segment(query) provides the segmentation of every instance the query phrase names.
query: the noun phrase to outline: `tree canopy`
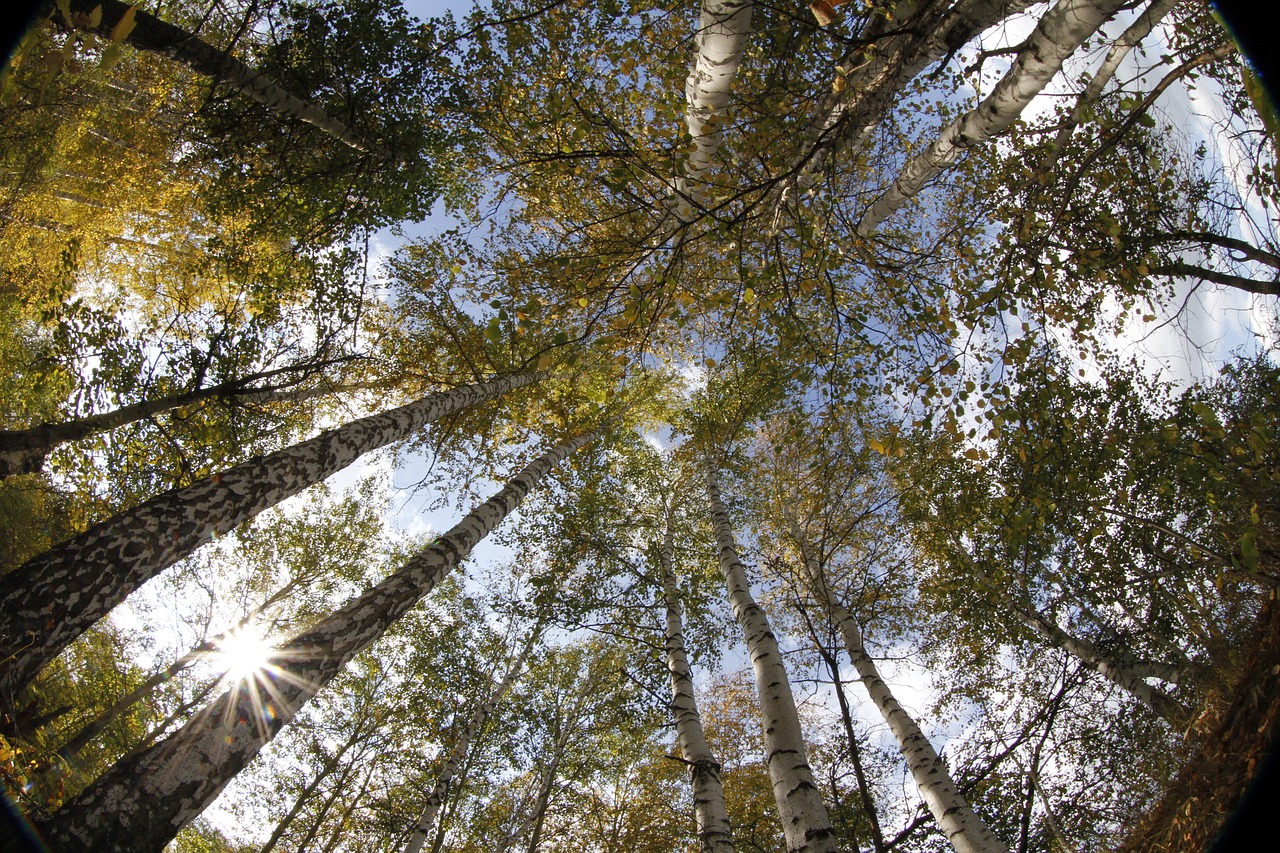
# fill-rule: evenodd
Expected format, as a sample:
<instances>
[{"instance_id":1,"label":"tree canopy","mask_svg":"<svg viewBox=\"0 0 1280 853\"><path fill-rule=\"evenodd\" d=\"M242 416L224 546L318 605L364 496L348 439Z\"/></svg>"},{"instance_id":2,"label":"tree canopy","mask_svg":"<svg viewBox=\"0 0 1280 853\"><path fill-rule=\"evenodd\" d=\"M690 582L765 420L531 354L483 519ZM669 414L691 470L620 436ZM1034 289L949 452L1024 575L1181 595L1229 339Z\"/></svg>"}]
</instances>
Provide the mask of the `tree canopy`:
<instances>
[{"instance_id":1,"label":"tree canopy","mask_svg":"<svg viewBox=\"0 0 1280 853\"><path fill-rule=\"evenodd\" d=\"M878 0L788 5L746 0L496 0L427 17L398 2L287 0L174 4L59 0L44 7L0 73L0 759L14 849L233 851L443 850L970 851L1203 848L1212 842L1280 731L1270 690L1280 666L1280 313L1280 120L1255 72L1206 0Z\"/></svg>"}]
</instances>

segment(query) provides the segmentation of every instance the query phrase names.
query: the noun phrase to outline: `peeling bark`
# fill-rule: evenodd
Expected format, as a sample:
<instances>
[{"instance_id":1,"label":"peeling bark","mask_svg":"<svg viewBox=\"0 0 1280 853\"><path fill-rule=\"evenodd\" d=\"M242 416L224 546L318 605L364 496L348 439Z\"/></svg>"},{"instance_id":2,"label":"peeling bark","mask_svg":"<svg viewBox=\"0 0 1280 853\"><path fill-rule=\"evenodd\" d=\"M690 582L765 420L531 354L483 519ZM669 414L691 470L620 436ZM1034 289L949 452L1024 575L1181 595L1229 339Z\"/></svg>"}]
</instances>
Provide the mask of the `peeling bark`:
<instances>
[{"instance_id":1,"label":"peeling bark","mask_svg":"<svg viewBox=\"0 0 1280 853\"><path fill-rule=\"evenodd\" d=\"M522 672L525 664L541 633L541 623L531 632L523 648L508 669L503 679L477 707L466 727L459 735L426 802L416 826L405 847L405 853L420 853L459 766L466 757L471 742Z\"/></svg>"},{"instance_id":2,"label":"peeling bark","mask_svg":"<svg viewBox=\"0 0 1280 853\"><path fill-rule=\"evenodd\" d=\"M1113 14L1124 4L1124 0L1060 0L1042 19L1019 53L1011 68L979 106L944 128L936 140L904 166L890 188L871 205L857 225L857 234L866 237L924 187L927 182L956 162L966 150L993 137L1017 119L1027 105L1060 70L1064 61Z\"/></svg>"},{"instance_id":3,"label":"peeling bark","mask_svg":"<svg viewBox=\"0 0 1280 853\"><path fill-rule=\"evenodd\" d=\"M427 594L562 461L601 434L599 429L555 447L524 468L498 493L471 512L439 540L410 559L405 566L310 629L277 647L270 666L256 678L239 682L167 739L120 762L39 827L53 850L159 851L188 823L201 813L281 728L356 655L377 641L386 630Z\"/></svg>"},{"instance_id":4,"label":"peeling bark","mask_svg":"<svg viewBox=\"0 0 1280 853\"><path fill-rule=\"evenodd\" d=\"M833 827L808 764L802 730L784 663L767 617L751 595L744 567L738 557L732 530L720 493L715 466L708 460L705 469L709 509L716 534L720 567L724 576L735 618L741 627L753 666L761 712L767 766L789 853L835 853L838 849Z\"/></svg>"},{"instance_id":5,"label":"peeling bark","mask_svg":"<svg viewBox=\"0 0 1280 853\"><path fill-rule=\"evenodd\" d=\"M386 149L366 141L345 125L329 116L317 105L292 94L261 73L193 34L119 0L69 0L69 7L79 26L109 39L125 16L131 14L134 24L123 40L137 49L160 54L227 85L276 113L309 124L351 148L387 161L395 159ZM101 8L101 18L97 26L90 26L88 15Z\"/></svg>"},{"instance_id":6,"label":"peeling bark","mask_svg":"<svg viewBox=\"0 0 1280 853\"><path fill-rule=\"evenodd\" d=\"M51 659L144 583L203 544L348 466L361 455L412 435L431 421L538 380L542 374L518 374L435 394L397 409L360 419L293 446L250 461L180 489L172 490L104 521L59 546L36 557L6 577L6 589L0 597L0 706L9 703Z\"/></svg>"},{"instance_id":7,"label":"peeling bark","mask_svg":"<svg viewBox=\"0 0 1280 853\"><path fill-rule=\"evenodd\" d=\"M690 666L685 651L682 622L682 607L674 575L674 529L669 505L666 511L664 535L660 550L660 571L666 615L664 647L672 686L671 707L682 757L690 769L692 790L700 849L705 853L731 853L735 850L730 822L724 800L721 776L721 766L707 743L696 701Z\"/></svg>"},{"instance_id":8,"label":"peeling bark","mask_svg":"<svg viewBox=\"0 0 1280 853\"><path fill-rule=\"evenodd\" d=\"M847 609L840 604L828 586L822 566L796 523L792 519L790 533L800 552L812 594L822 605L840 632L852 663L864 687L898 742L900 750L935 822L958 853L1008 853L1008 848L976 814L960 792L945 765L913 718L903 709L879 674L878 669L865 648L860 628Z\"/></svg>"}]
</instances>

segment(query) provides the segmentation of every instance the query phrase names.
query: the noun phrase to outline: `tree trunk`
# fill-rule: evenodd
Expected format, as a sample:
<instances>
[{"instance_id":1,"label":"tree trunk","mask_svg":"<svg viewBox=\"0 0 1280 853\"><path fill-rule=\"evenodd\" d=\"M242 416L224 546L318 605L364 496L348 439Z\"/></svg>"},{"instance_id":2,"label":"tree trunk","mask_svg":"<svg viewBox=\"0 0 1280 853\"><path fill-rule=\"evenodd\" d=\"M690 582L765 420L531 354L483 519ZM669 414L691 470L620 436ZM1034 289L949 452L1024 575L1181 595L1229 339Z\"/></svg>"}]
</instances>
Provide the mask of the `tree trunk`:
<instances>
[{"instance_id":1,"label":"tree trunk","mask_svg":"<svg viewBox=\"0 0 1280 853\"><path fill-rule=\"evenodd\" d=\"M671 703L681 753L690 770L698 836L702 853L731 853L735 850L730 823L724 800L721 778L721 766L707 743L696 702L692 677L684 646L682 622L682 608L674 575L674 529L669 504L666 511L664 536L659 555L661 577L666 613L665 648L673 695Z\"/></svg>"},{"instance_id":2,"label":"tree trunk","mask_svg":"<svg viewBox=\"0 0 1280 853\"><path fill-rule=\"evenodd\" d=\"M720 494L715 466L708 460L705 464L709 508L717 539L719 561L735 617L741 628L753 665L762 719L767 766L789 853L814 853L837 850L833 828L808 764L802 730L782 657L767 617L751 595L745 569L738 556L730 522Z\"/></svg>"},{"instance_id":3,"label":"tree trunk","mask_svg":"<svg viewBox=\"0 0 1280 853\"><path fill-rule=\"evenodd\" d=\"M1037 169L1038 175L1047 175L1052 171L1060 156L1063 148L1083 119L1086 109L1096 101L1112 78L1125 58L1177 4L1180 0L1154 0L1112 45L1102 63L1094 73L1066 120L1060 128L1049 151L1041 161Z\"/></svg>"},{"instance_id":4,"label":"tree trunk","mask_svg":"<svg viewBox=\"0 0 1280 853\"><path fill-rule=\"evenodd\" d=\"M140 421L158 414L214 399L241 401L245 403L260 403L322 395L328 391L315 392L278 386L251 387L247 384L272 378L289 369L261 372L245 378L123 406L114 410L58 423L48 423L27 429L0 431L0 478L41 470L48 454L58 446ZM311 369L304 366L298 370Z\"/></svg>"},{"instance_id":5,"label":"tree trunk","mask_svg":"<svg viewBox=\"0 0 1280 853\"><path fill-rule=\"evenodd\" d=\"M1125 0L1060 0L1041 20L1007 73L978 107L950 124L928 148L905 164L892 185L866 212L857 225L857 234L864 237L869 235L892 214L922 189L928 181L956 162L964 151L991 138L1013 122L1030 102L1057 73L1066 59L1122 5Z\"/></svg>"},{"instance_id":6,"label":"tree trunk","mask_svg":"<svg viewBox=\"0 0 1280 853\"><path fill-rule=\"evenodd\" d=\"M1145 678L1173 675L1167 666L1156 665L1149 667L1126 664L1105 655L1089 641L1072 635L1034 608L1021 603L1002 586L992 581L977 563L963 550L958 550L971 573L997 595L1013 613L1049 643L1071 654L1088 667L1123 689L1179 731L1183 729L1191 716L1190 711L1167 693L1147 683Z\"/></svg>"},{"instance_id":7,"label":"tree trunk","mask_svg":"<svg viewBox=\"0 0 1280 853\"><path fill-rule=\"evenodd\" d=\"M342 758L363 734L358 728L337 751L325 761L313 779L305 785L298 795L289 811L276 825L271 835L258 853L272 853L317 789L338 767Z\"/></svg>"},{"instance_id":8,"label":"tree trunk","mask_svg":"<svg viewBox=\"0 0 1280 853\"><path fill-rule=\"evenodd\" d=\"M723 128L727 120L726 109L751 27L754 0L704 0L695 41L697 48L686 84L686 124L694 146L677 181L676 214L681 221L688 221L694 206L705 206L707 191L706 178L723 138Z\"/></svg>"},{"instance_id":9,"label":"tree trunk","mask_svg":"<svg viewBox=\"0 0 1280 853\"><path fill-rule=\"evenodd\" d=\"M823 100L817 107L803 136L802 150L788 169L792 176L779 186L779 198L783 201L807 189L825 170L828 159L842 151L860 146L900 96L905 86L929 66L955 51L993 25L1033 4L1033 0L962 0L953 7L934 2L900 2L893 7L891 18L875 18L862 38L867 45L847 54L836 67L837 91Z\"/></svg>"},{"instance_id":10,"label":"tree trunk","mask_svg":"<svg viewBox=\"0 0 1280 853\"><path fill-rule=\"evenodd\" d=\"M70 10L77 19L77 25L109 39L127 16L132 16L133 27L121 26L125 42L138 49L163 55L217 81L228 85L277 114L309 124L354 149L386 161L393 160L392 153L377 145L366 142L345 125L329 116L318 106L294 95L251 67L191 33L119 0L69 0ZM101 19L97 26L88 26L88 15L101 8Z\"/></svg>"},{"instance_id":11,"label":"tree trunk","mask_svg":"<svg viewBox=\"0 0 1280 853\"><path fill-rule=\"evenodd\" d=\"M801 555L812 594L826 610L841 634L852 663L870 697L897 740L901 752L935 822L958 853L1008 853L1008 849L974 812L956 786L945 765L915 721L896 700L864 646L861 632L851 614L836 599L827 584L822 566L798 526L791 520L790 531Z\"/></svg>"},{"instance_id":12,"label":"tree trunk","mask_svg":"<svg viewBox=\"0 0 1280 853\"><path fill-rule=\"evenodd\" d=\"M524 468L500 492L475 509L435 543L414 556L402 569L351 601L311 629L282 644L272 656L272 663L261 676L241 681L169 738L119 763L42 825L52 849L159 851L188 823L204 810L220 792L302 706L340 672L349 660L378 640L388 628L426 595L563 460L601 434L600 428L555 447Z\"/></svg>"},{"instance_id":13,"label":"tree trunk","mask_svg":"<svg viewBox=\"0 0 1280 853\"><path fill-rule=\"evenodd\" d=\"M538 792L529 819L531 831L526 853L537 853L540 843L546 815L559 771L559 767L570 739L572 729L565 724L556 741L552 759L547 767L539 784Z\"/></svg>"},{"instance_id":14,"label":"tree trunk","mask_svg":"<svg viewBox=\"0 0 1280 853\"><path fill-rule=\"evenodd\" d=\"M416 827L405 847L405 853L419 853L424 845L458 767L466 757L471 742L521 673L528 657L541 633L542 625L538 624L531 632L523 648L510 666L503 679L477 707L466 727L459 735L427 800Z\"/></svg>"},{"instance_id":15,"label":"tree trunk","mask_svg":"<svg viewBox=\"0 0 1280 853\"><path fill-rule=\"evenodd\" d=\"M203 544L353 463L359 456L409 436L436 419L538 380L542 374L518 374L436 394L393 410L354 421L296 445L250 461L180 489L172 490L104 521L59 546L36 557L5 578L7 589L0 598L0 704L10 704L37 673L67 646L144 583Z\"/></svg>"}]
</instances>

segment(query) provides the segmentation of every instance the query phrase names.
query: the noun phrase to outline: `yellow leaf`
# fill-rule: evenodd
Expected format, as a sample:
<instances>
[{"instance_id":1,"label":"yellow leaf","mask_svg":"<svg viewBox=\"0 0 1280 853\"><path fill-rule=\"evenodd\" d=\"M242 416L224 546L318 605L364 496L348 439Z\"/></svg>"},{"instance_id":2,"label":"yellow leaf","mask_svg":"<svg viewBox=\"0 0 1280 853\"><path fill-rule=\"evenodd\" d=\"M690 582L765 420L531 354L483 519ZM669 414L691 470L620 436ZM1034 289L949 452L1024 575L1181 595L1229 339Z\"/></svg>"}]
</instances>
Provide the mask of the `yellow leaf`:
<instances>
[{"instance_id":1,"label":"yellow leaf","mask_svg":"<svg viewBox=\"0 0 1280 853\"><path fill-rule=\"evenodd\" d=\"M137 8L130 5L113 28L109 38L112 43L118 43L123 41L129 36L136 26L135 20ZM100 18L101 14L101 9L100 7L94 11Z\"/></svg>"}]
</instances>

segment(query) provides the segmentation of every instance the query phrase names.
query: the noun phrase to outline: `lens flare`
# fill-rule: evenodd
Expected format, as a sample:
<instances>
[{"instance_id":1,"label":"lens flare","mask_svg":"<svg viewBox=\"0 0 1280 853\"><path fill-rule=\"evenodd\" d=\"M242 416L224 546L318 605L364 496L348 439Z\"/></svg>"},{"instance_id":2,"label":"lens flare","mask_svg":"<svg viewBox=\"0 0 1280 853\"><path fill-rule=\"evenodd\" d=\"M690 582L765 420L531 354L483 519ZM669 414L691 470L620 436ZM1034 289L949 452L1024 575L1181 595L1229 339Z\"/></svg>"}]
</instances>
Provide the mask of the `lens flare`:
<instances>
[{"instance_id":1,"label":"lens flare","mask_svg":"<svg viewBox=\"0 0 1280 853\"><path fill-rule=\"evenodd\" d=\"M232 632L218 644L217 663L225 672L225 678L231 681L247 680L252 679L268 667L274 649L272 644L249 628L242 628Z\"/></svg>"}]
</instances>

